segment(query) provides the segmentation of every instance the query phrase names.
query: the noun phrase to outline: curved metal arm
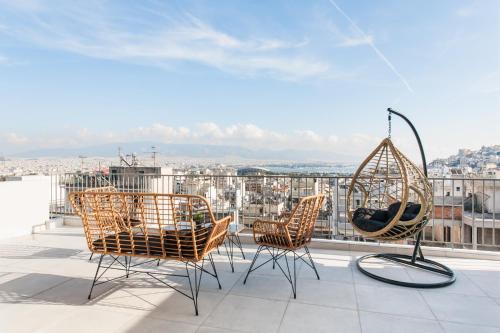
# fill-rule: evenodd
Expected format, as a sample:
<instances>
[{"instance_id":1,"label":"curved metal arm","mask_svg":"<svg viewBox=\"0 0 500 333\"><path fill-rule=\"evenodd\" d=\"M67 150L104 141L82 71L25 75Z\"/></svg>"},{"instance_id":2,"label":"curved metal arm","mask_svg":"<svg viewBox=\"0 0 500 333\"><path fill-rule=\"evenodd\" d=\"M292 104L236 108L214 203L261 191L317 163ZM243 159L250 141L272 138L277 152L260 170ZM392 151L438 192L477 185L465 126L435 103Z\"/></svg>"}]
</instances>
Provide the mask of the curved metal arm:
<instances>
[{"instance_id":1,"label":"curved metal arm","mask_svg":"<svg viewBox=\"0 0 500 333\"><path fill-rule=\"evenodd\" d=\"M387 109L388 113L397 115L407 122L407 123L411 128L417 140L419 147L423 164L423 168L424 174L426 177L428 176L426 158L424 150L418 133L416 129L409 119L407 117L400 113L390 108Z\"/></svg>"}]
</instances>

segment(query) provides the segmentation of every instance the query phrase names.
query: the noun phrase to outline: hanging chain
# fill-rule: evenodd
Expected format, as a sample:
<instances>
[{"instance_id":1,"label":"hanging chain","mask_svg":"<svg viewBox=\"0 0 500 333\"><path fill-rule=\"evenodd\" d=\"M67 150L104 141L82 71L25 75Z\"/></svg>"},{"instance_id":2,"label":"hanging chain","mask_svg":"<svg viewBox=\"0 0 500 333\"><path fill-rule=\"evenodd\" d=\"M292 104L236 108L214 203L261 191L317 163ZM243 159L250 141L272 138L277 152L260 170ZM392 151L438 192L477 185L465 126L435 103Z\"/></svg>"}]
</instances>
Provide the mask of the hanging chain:
<instances>
[{"instance_id":1,"label":"hanging chain","mask_svg":"<svg viewBox=\"0 0 500 333\"><path fill-rule=\"evenodd\" d=\"M389 110L388 115L388 137L390 140L391 136L392 127L391 124L391 113Z\"/></svg>"}]
</instances>

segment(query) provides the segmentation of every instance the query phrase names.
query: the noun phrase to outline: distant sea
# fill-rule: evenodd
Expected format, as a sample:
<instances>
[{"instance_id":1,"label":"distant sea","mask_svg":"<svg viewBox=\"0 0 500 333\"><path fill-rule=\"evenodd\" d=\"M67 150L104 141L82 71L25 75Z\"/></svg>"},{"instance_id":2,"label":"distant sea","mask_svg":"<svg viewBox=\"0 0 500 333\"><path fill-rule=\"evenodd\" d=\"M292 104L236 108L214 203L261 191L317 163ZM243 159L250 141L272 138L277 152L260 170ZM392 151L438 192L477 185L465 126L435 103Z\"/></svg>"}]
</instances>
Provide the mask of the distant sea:
<instances>
[{"instance_id":1,"label":"distant sea","mask_svg":"<svg viewBox=\"0 0 500 333\"><path fill-rule=\"evenodd\" d=\"M282 165L262 165L262 167L274 173L287 174L291 173L298 174L326 174L330 175L343 174L341 175L349 174L353 174L358 166L354 165L311 165L303 164L293 165L295 164L289 165L284 164Z\"/></svg>"}]
</instances>

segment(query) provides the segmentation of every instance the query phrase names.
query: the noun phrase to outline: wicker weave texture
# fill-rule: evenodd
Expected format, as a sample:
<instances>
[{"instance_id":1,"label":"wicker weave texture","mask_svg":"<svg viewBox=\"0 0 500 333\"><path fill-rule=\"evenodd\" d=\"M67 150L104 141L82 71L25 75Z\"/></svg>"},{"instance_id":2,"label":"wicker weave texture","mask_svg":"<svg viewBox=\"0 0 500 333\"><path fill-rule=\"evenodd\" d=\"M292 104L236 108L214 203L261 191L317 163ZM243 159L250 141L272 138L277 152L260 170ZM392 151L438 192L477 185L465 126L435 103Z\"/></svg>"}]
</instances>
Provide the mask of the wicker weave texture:
<instances>
[{"instance_id":1,"label":"wicker weave texture","mask_svg":"<svg viewBox=\"0 0 500 333\"><path fill-rule=\"evenodd\" d=\"M371 232L359 229L353 222L352 227L361 234L368 238L391 240L398 240L412 236L424 227L427 222L433 207L432 198L432 188L427 178L420 169L395 147L390 138L385 138L360 166L353 177L347 196L348 210L348 220L352 222L355 205L355 199L360 198L360 207L378 209L382 209L397 201L401 202L400 208L395 216L383 229ZM421 204L421 209L416 217L409 221L400 221L408 202Z\"/></svg>"},{"instance_id":2,"label":"wicker weave texture","mask_svg":"<svg viewBox=\"0 0 500 333\"><path fill-rule=\"evenodd\" d=\"M311 239L314 230L314 226L320 210L323 205L325 196L322 194L311 196L301 198L299 202L292 211L286 218L279 221L256 220L253 225L253 229L254 239L257 244L291 250L297 249L309 243Z\"/></svg>"},{"instance_id":3,"label":"wicker weave texture","mask_svg":"<svg viewBox=\"0 0 500 333\"><path fill-rule=\"evenodd\" d=\"M70 194L70 201L82 220L89 249L94 253L122 255L166 259L173 259L196 262L204 258L207 253L221 245L224 240L232 217L228 215L220 220L216 220L206 199L200 196L150 193L126 193L113 190L92 189L81 192L74 192Z\"/></svg>"}]
</instances>

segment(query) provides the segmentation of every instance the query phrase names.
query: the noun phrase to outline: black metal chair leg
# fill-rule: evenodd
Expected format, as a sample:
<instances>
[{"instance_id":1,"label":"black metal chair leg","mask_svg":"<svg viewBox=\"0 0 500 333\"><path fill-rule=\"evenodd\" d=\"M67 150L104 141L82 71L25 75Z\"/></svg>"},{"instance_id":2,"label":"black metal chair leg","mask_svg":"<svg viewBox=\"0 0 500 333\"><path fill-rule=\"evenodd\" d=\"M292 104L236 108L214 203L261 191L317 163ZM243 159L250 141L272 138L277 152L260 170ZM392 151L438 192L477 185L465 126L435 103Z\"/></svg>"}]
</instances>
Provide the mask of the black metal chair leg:
<instances>
[{"instance_id":1,"label":"black metal chair leg","mask_svg":"<svg viewBox=\"0 0 500 333\"><path fill-rule=\"evenodd\" d=\"M241 253L244 260L246 259L245 256L242 246L241 240L238 234L236 234L235 237L237 244L237 245L239 248Z\"/></svg>"},{"instance_id":2,"label":"black metal chair leg","mask_svg":"<svg viewBox=\"0 0 500 333\"><path fill-rule=\"evenodd\" d=\"M125 272L126 274L125 275L127 279L129 276L130 261L130 257L126 256L125 257Z\"/></svg>"},{"instance_id":3,"label":"black metal chair leg","mask_svg":"<svg viewBox=\"0 0 500 333\"><path fill-rule=\"evenodd\" d=\"M215 277L217 280L219 289L222 289L218 276L218 274L216 270L215 264L213 260L213 258L211 252L208 256L213 270L214 272Z\"/></svg>"},{"instance_id":4,"label":"black metal chair leg","mask_svg":"<svg viewBox=\"0 0 500 333\"><path fill-rule=\"evenodd\" d=\"M293 276L292 276L289 265L288 260L288 258L285 251L284 256L288 274L288 276L285 275L291 285L293 294L294 295L294 299L296 299L296 256L294 251L293 254L294 254L293 261Z\"/></svg>"},{"instance_id":5,"label":"black metal chair leg","mask_svg":"<svg viewBox=\"0 0 500 333\"><path fill-rule=\"evenodd\" d=\"M246 284L247 279L253 267L254 266L257 259L263 247L261 246L259 246L251 264L248 270L245 278L243 284Z\"/></svg>"},{"instance_id":6,"label":"black metal chair leg","mask_svg":"<svg viewBox=\"0 0 500 333\"><path fill-rule=\"evenodd\" d=\"M294 299L296 299L297 289L297 282L296 265L296 260L297 262L296 254L297 253L293 252L294 257L293 264L293 272L294 290Z\"/></svg>"},{"instance_id":7,"label":"black metal chair leg","mask_svg":"<svg viewBox=\"0 0 500 333\"><path fill-rule=\"evenodd\" d=\"M233 259L232 248L231 251L229 251L227 246L226 241L223 242L225 249L226 253L228 257L229 262L233 273L234 273L234 264Z\"/></svg>"},{"instance_id":8,"label":"black metal chair leg","mask_svg":"<svg viewBox=\"0 0 500 333\"><path fill-rule=\"evenodd\" d=\"M191 298L193 301L196 316L198 316L198 298L199 290L201 279L202 270L201 269L200 278L198 282L198 276L197 272L198 266L195 262L194 265L194 280L192 283L191 278L191 276L189 272L188 263L186 263L186 273L189 283L191 294ZM193 287L193 283L194 281L194 289Z\"/></svg>"},{"instance_id":9,"label":"black metal chair leg","mask_svg":"<svg viewBox=\"0 0 500 333\"><path fill-rule=\"evenodd\" d=\"M93 257L94 252L93 254L92 252L88 260L91 261Z\"/></svg>"},{"instance_id":10,"label":"black metal chair leg","mask_svg":"<svg viewBox=\"0 0 500 333\"><path fill-rule=\"evenodd\" d=\"M318 273L315 265L311 255L309 251L307 246L304 246L304 248L307 254L310 261L312 267L316 275L318 280L320 280L320 277Z\"/></svg>"},{"instance_id":11,"label":"black metal chair leg","mask_svg":"<svg viewBox=\"0 0 500 333\"><path fill-rule=\"evenodd\" d=\"M89 301L91 299L91 295L94 287L97 280L98 275L102 262L104 255L105 254L101 254L94 278L90 291L88 297Z\"/></svg>"}]
</instances>

